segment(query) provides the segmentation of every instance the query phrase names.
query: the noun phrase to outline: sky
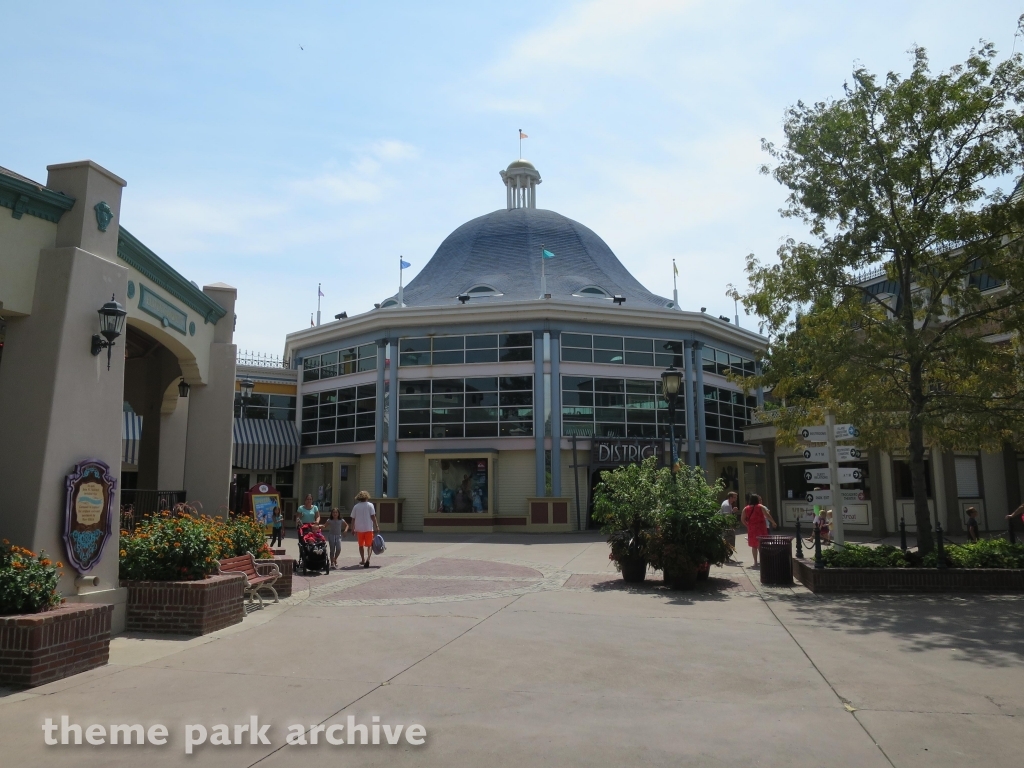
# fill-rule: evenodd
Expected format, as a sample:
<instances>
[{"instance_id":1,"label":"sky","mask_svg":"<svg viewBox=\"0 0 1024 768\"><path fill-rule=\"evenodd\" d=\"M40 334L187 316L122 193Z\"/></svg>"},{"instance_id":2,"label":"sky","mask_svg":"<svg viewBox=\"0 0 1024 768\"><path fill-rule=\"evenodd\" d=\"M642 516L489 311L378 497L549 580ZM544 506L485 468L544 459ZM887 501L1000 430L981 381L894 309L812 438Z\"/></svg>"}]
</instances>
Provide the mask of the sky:
<instances>
[{"instance_id":1,"label":"sky","mask_svg":"<svg viewBox=\"0 0 1024 768\"><path fill-rule=\"evenodd\" d=\"M762 138L779 142L786 107L840 96L853 68L908 73L912 45L926 46L936 72L964 60L982 38L1009 55L1021 6L1010 2L873 1L845 2L662 2L655 0L568 2L322 2L29 3L0 0L6 68L0 165L45 183L47 164L90 158L127 180L120 223L197 285L225 282L238 288L236 343L240 349L280 355L286 333L308 327L323 283L323 318L363 312L397 291L399 255L413 265L404 274L408 284L451 231L472 218L505 207L505 194L498 172L519 156L518 129L528 134L521 151L541 172L537 206L559 212L597 231L636 278L655 293L671 297L672 259L678 260L680 307L733 317L727 285L744 286L747 254L769 261L786 236L802 236L798 223L778 216L786 193L772 178L760 174ZM741 326L757 326L740 308Z\"/></svg>"}]
</instances>

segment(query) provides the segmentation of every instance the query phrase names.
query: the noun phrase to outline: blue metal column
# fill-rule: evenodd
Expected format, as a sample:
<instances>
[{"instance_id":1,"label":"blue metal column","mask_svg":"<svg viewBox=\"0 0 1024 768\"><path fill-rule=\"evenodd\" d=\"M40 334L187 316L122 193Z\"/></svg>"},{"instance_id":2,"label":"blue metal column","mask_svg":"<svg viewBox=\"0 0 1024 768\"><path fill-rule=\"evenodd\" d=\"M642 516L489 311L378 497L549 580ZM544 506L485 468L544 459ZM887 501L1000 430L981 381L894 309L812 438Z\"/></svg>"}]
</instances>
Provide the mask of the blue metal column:
<instances>
[{"instance_id":1,"label":"blue metal column","mask_svg":"<svg viewBox=\"0 0 1024 768\"><path fill-rule=\"evenodd\" d=\"M389 385L389 405L388 460L388 497L393 498L399 498L398 465L399 460L397 448L398 430L398 401L399 397L398 384L398 338L391 338Z\"/></svg>"},{"instance_id":2,"label":"blue metal column","mask_svg":"<svg viewBox=\"0 0 1024 768\"><path fill-rule=\"evenodd\" d=\"M535 459L536 472L535 497L543 497L545 493L544 415L543 358L543 330L536 330L534 334L534 402L533 406L534 414Z\"/></svg>"},{"instance_id":3,"label":"blue metal column","mask_svg":"<svg viewBox=\"0 0 1024 768\"><path fill-rule=\"evenodd\" d=\"M756 390L756 395L758 408L763 408L764 402L764 390L762 386L758 386ZM755 375L759 376L762 375L762 365L760 361L756 361L755 364Z\"/></svg>"},{"instance_id":4,"label":"blue metal column","mask_svg":"<svg viewBox=\"0 0 1024 768\"><path fill-rule=\"evenodd\" d=\"M689 466L695 467L697 463L697 444L695 440L695 428L696 420L694 408L694 390L692 364L691 360L692 352L692 342L686 339L683 343L684 377L684 392L685 422L687 445L687 461Z\"/></svg>"},{"instance_id":5,"label":"blue metal column","mask_svg":"<svg viewBox=\"0 0 1024 768\"><path fill-rule=\"evenodd\" d=\"M378 339L377 344L377 372L375 422L375 457L374 480L374 496L378 498L383 495L383 443L384 421L384 393L385 371L385 353L386 339Z\"/></svg>"},{"instance_id":6,"label":"blue metal column","mask_svg":"<svg viewBox=\"0 0 1024 768\"><path fill-rule=\"evenodd\" d=\"M552 478L552 494L555 498L561 496L561 413L560 358L560 344L558 331L550 331L551 402Z\"/></svg>"},{"instance_id":7,"label":"blue metal column","mask_svg":"<svg viewBox=\"0 0 1024 768\"><path fill-rule=\"evenodd\" d=\"M693 342L696 383L695 401L697 420L697 426L699 445L699 466L707 473L707 459L705 417L705 402L703 378L703 360L702 351L705 343L698 341Z\"/></svg>"}]
</instances>

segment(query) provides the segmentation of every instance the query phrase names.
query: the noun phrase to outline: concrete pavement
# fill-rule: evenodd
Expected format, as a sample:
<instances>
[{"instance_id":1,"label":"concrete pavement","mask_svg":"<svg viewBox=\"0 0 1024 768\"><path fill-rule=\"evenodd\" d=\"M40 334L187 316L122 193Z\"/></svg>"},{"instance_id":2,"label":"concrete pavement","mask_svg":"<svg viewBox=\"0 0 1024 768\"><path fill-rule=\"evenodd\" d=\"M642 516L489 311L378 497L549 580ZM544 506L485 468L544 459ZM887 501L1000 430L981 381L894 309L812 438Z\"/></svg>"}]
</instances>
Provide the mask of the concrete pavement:
<instances>
[{"instance_id":1,"label":"concrete pavement","mask_svg":"<svg viewBox=\"0 0 1024 768\"><path fill-rule=\"evenodd\" d=\"M158 766L297 766L328 761L349 765L470 766L697 766L1018 766L1024 753L1024 597L820 597L801 589L760 588L757 571L735 566L713 569L710 583L693 593L666 591L656 579L641 588L625 588L607 557L607 546L595 535L544 536L390 534L387 552L369 570L355 567L354 545L346 539L341 569L328 576L297 577L294 597L249 615L242 624L202 638L174 639L128 636L113 640L110 666L36 689L0 697L0 735L4 764L47 761L50 765L100 766L115 760ZM359 723L424 724L428 734L424 746L343 745L285 746L286 725L345 724L351 714ZM164 723L171 733L167 746L43 746L42 721L64 715L79 723ZM184 755L184 726L247 723L252 715L269 724L271 745L201 746Z\"/></svg>"}]
</instances>

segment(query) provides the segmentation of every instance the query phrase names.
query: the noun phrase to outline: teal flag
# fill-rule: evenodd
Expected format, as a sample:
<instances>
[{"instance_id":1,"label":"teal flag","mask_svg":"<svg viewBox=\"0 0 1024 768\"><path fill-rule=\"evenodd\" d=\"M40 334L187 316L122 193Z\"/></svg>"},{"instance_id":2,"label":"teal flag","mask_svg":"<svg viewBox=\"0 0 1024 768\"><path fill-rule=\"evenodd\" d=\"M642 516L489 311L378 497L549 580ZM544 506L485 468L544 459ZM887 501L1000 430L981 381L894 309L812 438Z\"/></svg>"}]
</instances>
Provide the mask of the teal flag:
<instances>
[{"instance_id":1,"label":"teal flag","mask_svg":"<svg viewBox=\"0 0 1024 768\"><path fill-rule=\"evenodd\" d=\"M555 257L555 254L545 249L542 249L542 255L544 259L550 259Z\"/></svg>"}]
</instances>

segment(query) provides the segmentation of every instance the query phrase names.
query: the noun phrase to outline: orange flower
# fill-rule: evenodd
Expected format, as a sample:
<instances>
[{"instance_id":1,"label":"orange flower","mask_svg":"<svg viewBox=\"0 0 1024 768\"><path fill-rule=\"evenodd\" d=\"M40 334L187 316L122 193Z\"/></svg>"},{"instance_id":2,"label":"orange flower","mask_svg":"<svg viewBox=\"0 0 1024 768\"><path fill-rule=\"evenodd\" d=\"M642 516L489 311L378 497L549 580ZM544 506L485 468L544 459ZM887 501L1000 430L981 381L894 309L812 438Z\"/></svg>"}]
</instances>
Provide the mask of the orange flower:
<instances>
[{"instance_id":1,"label":"orange flower","mask_svg":"<svg viewBox=\"0 0 1024 768\"><path fill-rule=\"evenodd\" d=\"M58 561L56 565L57 568L63 568L63 563L60 561Z\"/></svg>"}]
</instances>

